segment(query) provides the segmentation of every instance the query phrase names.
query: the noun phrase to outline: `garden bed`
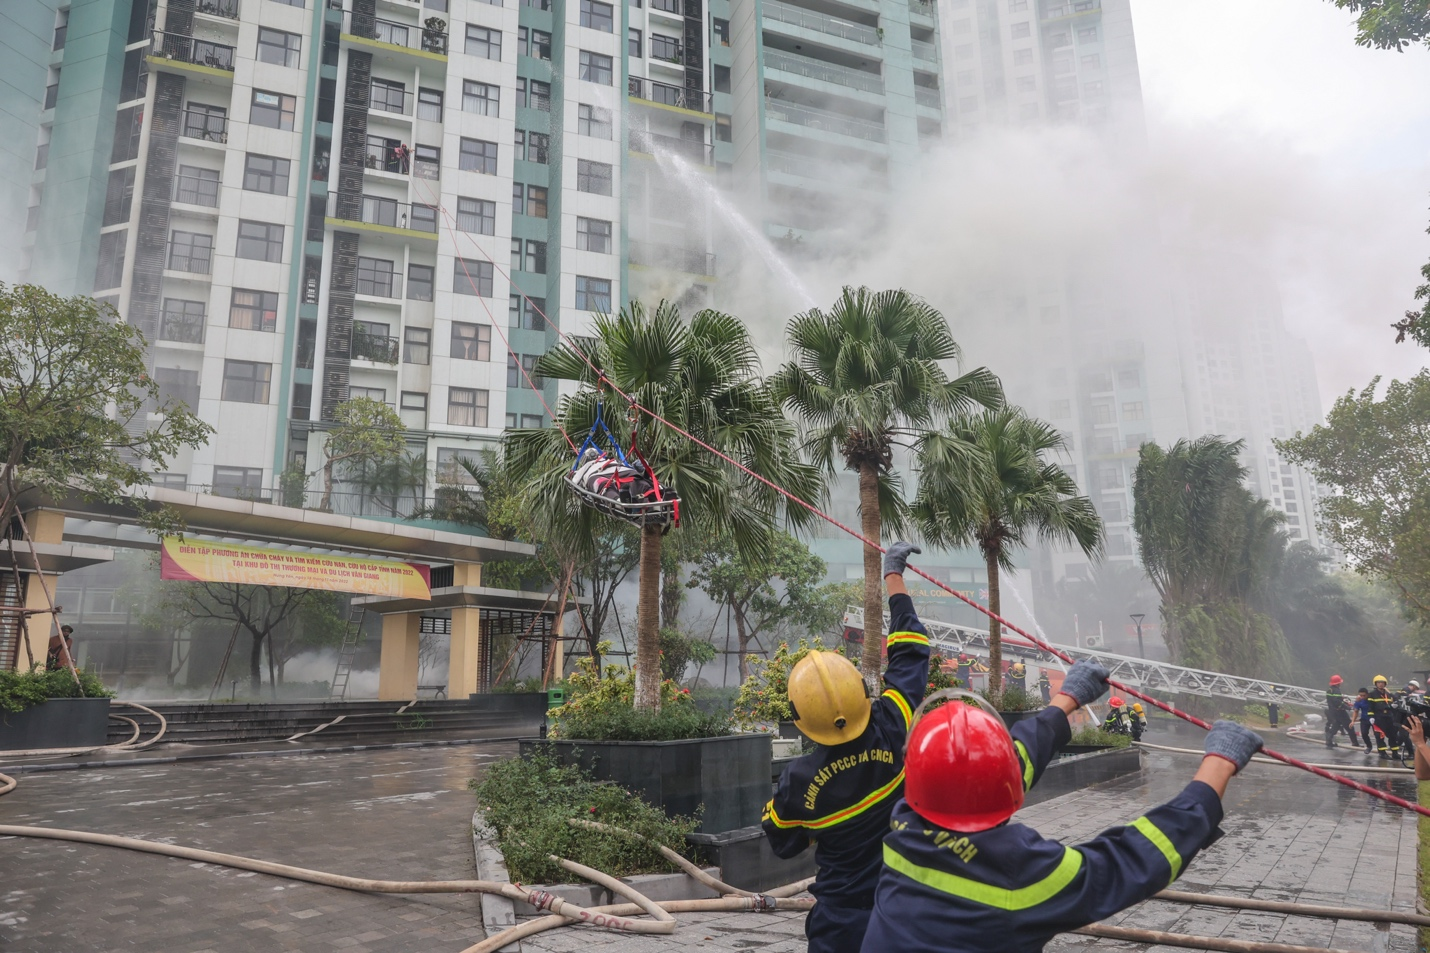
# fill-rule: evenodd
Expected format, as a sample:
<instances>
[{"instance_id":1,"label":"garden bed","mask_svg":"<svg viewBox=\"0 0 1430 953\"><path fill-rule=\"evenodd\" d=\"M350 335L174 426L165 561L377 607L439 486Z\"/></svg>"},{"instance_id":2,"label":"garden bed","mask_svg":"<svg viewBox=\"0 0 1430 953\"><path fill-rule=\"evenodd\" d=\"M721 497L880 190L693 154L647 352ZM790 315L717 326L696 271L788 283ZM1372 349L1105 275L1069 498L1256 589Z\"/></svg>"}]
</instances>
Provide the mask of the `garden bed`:
<instances>
[{"instance_id":1,"label":"garden bed","mask_svg":"<svg viewBox=\"0 0 1430 953\"><path fill-rule=\"evenodd\" d=\"M0 751L38 750L103 746L107 743L109 698L52 698L17 712L0 710Z\"/></svg>"}]
</instances>

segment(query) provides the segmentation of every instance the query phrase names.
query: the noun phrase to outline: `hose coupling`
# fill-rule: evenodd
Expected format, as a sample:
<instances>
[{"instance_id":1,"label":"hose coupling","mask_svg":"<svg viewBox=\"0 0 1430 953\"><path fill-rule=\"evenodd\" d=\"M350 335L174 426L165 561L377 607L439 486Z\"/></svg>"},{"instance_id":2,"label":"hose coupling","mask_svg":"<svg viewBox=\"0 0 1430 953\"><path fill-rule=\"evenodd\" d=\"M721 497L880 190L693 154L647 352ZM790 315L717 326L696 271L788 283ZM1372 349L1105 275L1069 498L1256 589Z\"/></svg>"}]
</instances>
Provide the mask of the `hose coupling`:
<instances>
[{"instance_id":1,"label":"hose coupling","mask_svg":"<svg viewBox=\"0 0 1430 953\"><path fill-rule=\"evenodd\" d=\"M769 912L774 910L778 907L778 902L777 898L762 894L756 894L750 898L752 911L757 912Z\"/></svg>"},{"instance_id":2,"label":"hose coupling","mask_svg":"<svg viewBox=\"0 0 1430 953\"><path fill-rule=\"evenodd\" d=\"M555 901L559 899L554 893L543 890L534 890L529 893L527 901L537 912L550 908Z\"/></svg>"}]
</instances>

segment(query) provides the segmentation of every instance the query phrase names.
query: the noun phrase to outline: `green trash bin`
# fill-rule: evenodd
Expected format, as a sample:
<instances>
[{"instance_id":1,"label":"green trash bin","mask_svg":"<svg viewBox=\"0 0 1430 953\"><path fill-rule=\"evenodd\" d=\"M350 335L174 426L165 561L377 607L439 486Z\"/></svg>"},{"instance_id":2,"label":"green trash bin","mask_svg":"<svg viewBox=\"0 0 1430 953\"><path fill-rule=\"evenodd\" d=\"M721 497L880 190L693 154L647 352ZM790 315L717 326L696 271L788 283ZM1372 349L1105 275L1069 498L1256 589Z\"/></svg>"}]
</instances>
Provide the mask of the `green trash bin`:
<instances>
[{"instance_id":1,"label":"green trash bin","mask_svg":"<svg viewBox=\"0 0 1430 953\"><path fill-rule=\"evenodd\" d=\"M565 688L552 688L547 691L548 701L548 709L559 707L565 703Z\"/></svg>"}]
</instances>

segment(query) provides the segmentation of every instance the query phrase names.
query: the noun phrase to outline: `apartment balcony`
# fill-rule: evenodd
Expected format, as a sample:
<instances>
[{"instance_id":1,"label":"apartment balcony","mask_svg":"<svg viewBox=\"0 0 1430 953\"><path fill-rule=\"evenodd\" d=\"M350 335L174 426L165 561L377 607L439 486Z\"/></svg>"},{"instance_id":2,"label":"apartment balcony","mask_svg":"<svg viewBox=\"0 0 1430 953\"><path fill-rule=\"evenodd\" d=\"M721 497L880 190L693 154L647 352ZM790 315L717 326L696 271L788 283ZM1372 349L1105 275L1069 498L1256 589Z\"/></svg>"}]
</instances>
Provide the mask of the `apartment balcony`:
<instances>
[{"instance_id":1,"label":"apartment balcony","mask_svg":"<svg viewBox=\"0 0 1430 953\"><path fill-rule=\"evenodd\" d=\"M167 258L166 270L207 277L211 275L212 265L212 248L182 248L171 244Z\"/></svg>"},{"instance_id":2,"label":"apartment balcony","mask_svg":"<svg viewBox=\"0 0 1430 953\"><path fill-rule=\"evenodd\" d=\"M766 98L766 119L781 121L814 130L824 131L871 142L883 143L887 140L885 126L881 123L840 114L831 111L793 104L784 101Z\"/></svg>"},{"instance_id":3,"label":"apartment balcony","mask_svg":"<svg viewBox=\"0 0 1430 953\"><path fill-rule=\"evenodd\" d=\"M329 224L346 228L356 225L373 227L357 230L398 238L435 242L439 229L440 208L418 203L402 203L394 199L363 194L356 218L341 211L345 197L333 192L329 197L328 216Z\"/></svg>"},{"instance_id":4,"label":"apartment balcony","mask_svg":"<svg viewBox=\"0 0 1430 953\"><path fill-rule=\"evenodd\" d=\"M908 0L908 7L911 14L926 17L932 19L936 19L937 15L937 8L935 3L930 0Z\"/></svg>"},{"instance_id":5,"label":"apartment balcony","mask_svg":"<svg viewBox=\"0 0 1430 953\"><path fill-rule=\"evenodd\" d=\"M400 273L375 271L368 273L359 270L355 286L355 294L374 298L400 301L402 297L402 277Z\"/></svg>"},{"instance_id":6,"label":"apartment balcony","mask_svg":"<svg viewBox=\"0 0 1430 953\"><path fill-rule=\"evenodd\" d=\"M1100 0L1075 0L1070 3L1055 3L1044 8L1040 20L1045 22L1090 14L1100 12L1101 8Z\"/></svg>"},{"instance_id":7,"label":"apartment balcony","mask_svg":"<svg viewBox=\"0 0 1430 953\"><path fill-rule=\"evenodd\" d=\"M161 316L159 332L159 340L172 343L202 345L205 339L205 319L201 316L166 311Z\"/></svg>"},{"instance_id":8,"label":"apartment balcony","mask_svg":"<svg viewBox=\"0 0 1430 953\"><path fill-rule=\"evenodd\" d=\"M159 68L171 67L182 73L230 78L235 68L235 47L187 36L157 31L154 33L148 61Z\"/></svg>"},{"instance_id":9,"label":"apartment balcony","mask_svg":"<svg viewBox=\"0 0 1430 953\"><path fill-rule=\"evenodd\" d=\"M445 29L446 21L438 17L428 17L423 25L404 23L358 14L350 10L344 12L342 39L360 46L387 59L412 57L429 63L433 61L446 63L448 52L448 34ZM434 29L428 24L440 25L442 29Z\"/></svg>"},{"instance_id":10,"label":"apartment balcony","mask_svg":"<svg viewBox=\"0 0 1430 953\"><path fill-rule=\"evenodd\" d=\"M238 20L240 16L239 10L240 6L239 0L196 0L193 10L197 13L234 20Z\"/></svg>"},{"instance_id":11,"label":"apartment balcony","mask_svg":"<svg viewBox=\"0 0 1430 953\"><path fill-rule=\"evenodd\" d=\"M182 112L179 134L183 137L218 144L226 144L228 139L228 121L227 117L191 110Z\"/></svg>"},{"instance_id":12,"label":"apartment balcony","mask_svg":"<svg viewBox=\"0 0 1430 953\"><path fill-rule=\"evenodd\" d=\"M707 167L714 167L714 146L702 141L671 136L637 130L630 130L628 144L630 151L654 156L663 153L675 155Z\"/></svg>"},{"instance_id":13,"label":"apartment balcony","mask_svg":"<svg viewBox=\"0 0 1430 953\"><path fill-rule=\"evenodd\" d=\"M914 95L916 105L936 109L942 109L942 94L940 89L919 86L915 86Z\"/></svg>"},{"instance_id":14,"label":"apartment balcony","mask_svg":"<svg viewBox=\"0 0 1430 953\"><path fill-rule=\"evenodd\" d=\"M631 75L628 79L628 96L632 99L669 107L687 110L707 115L713 115L712 96L701 90L675 86Z\"/></svg>"},{"instance_id":15,"label":"apartment balcony","mask_svg":"<svg viewBox=\"0 0 1430 953\"><path fill-rule=\"evenodd\" d=\"M775 0L765 0L762 7L763 18L838 37L855 42L876 46L880 45L881 39L877 28L841 18L822 14Z\"/></svg>"},{"instance_id":16,"label":"apartment balcony","mask_svg":"<svg viewBox=\"0 0 1430 953\"><path fill-rule=\"evenodd\" d=\"M765 65L767 69L773 69L878 95L884 95L884 83L880 75L803 56L766 48L765 53Z\"/></svg>"},{"instance_id":17,"label":"apartment balcony","mask_svg":"<svg viewBox=\"0 0 1430 953\"><path fill-rule=\"evenodd\" d=\"M937 63L939 59L936 45L930 42L918 40L911 40L911 44L913 55L915 59L930 63Z\"/></svg>"},{"instance_id":18,"label":"apartment balcony","mask_svg":"<svg viewBox=\"0 0 1430 953\"><path fill-rule=\"evenodd\" d=\"M632 240L628 242L629 261L633 265L681 272L693 275L714 277L716 262L715 255L696 249L688 249L655 243Z\"/></svg>"},{"instance_id":19,"label":"apartment balcony","mask_svg":"<svg viewBox=\"0 0 1430 953\"><path fill-rule=\"evenodd\" d=\"M396 337L373 335L354 330L351 348L351 359L396 366L399 362L399 342Z\"/></svg>"}]
</instances>

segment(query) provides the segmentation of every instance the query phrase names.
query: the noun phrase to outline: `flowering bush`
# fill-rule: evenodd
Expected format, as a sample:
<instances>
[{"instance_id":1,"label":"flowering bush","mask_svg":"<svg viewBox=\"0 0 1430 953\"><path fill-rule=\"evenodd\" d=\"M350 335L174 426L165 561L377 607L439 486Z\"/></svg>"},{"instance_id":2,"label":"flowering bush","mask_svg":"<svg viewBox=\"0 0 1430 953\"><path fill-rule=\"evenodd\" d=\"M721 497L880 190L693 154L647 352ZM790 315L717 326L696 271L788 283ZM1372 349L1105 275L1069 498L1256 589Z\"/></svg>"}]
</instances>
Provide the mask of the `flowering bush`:
<instances>
[{"instance_id":1,"label":"flowering bush","mask_svg":"<svg viewBox=\"0 0 1430 953\"><path fill-rule=\"evenodd\" d=\"M964 687L962 681L950 674L950 670L956 671L956 661L945 659L935 650L930 656L930 672L926 695L943 689Z\"/></svg>"},{"instance_id":2,"label":"flowering bush","mask_svg":"<svg viewBox=\"0 0 1430 953\"><path fill-rule=\"evenodd\" d=\"M779 643L773 655L768 658L752 655L747 656L750 674L742 684L734 705L734 716L740 726L749 729L791 720L795 717L788 701L788 679L791 668L811 651L826 649L821 642L801 638L792 650L788 642Z\"/></svg>"},{"instance_id":3,"label":"flowering bush","mask_svg":"<svg viewBox=\"0 0 1430 953\"><path fill-rule=\"evenodd\" d=\"M550 736L565 739L602 740L673 740L724 735L730 732L729 716L701 712L695 706L688 691L670 679L663 679L661 685L661 709L652 713L634 709L635 669L611 665L600 671L594 658L587 656L580 659L567 681L568 702L548 713L554 725ZM611 644L603 642L598 647L599 654L607 655Z\"/></svg>"}]
</instances>

